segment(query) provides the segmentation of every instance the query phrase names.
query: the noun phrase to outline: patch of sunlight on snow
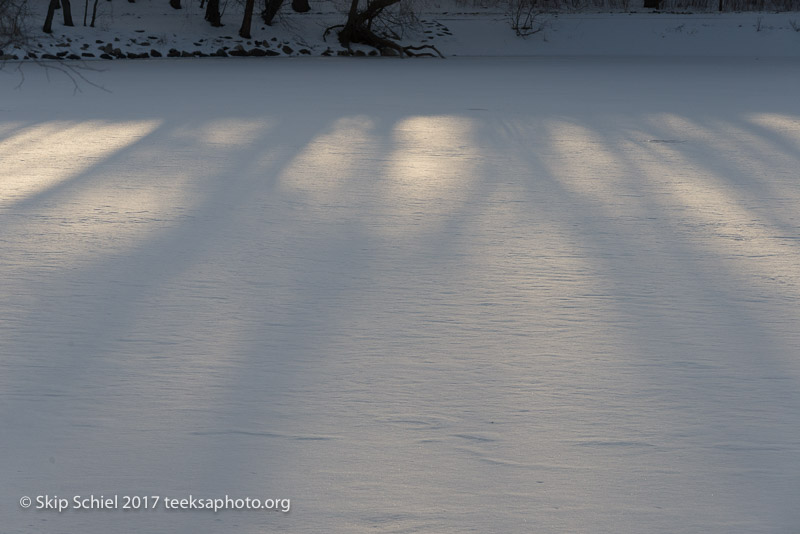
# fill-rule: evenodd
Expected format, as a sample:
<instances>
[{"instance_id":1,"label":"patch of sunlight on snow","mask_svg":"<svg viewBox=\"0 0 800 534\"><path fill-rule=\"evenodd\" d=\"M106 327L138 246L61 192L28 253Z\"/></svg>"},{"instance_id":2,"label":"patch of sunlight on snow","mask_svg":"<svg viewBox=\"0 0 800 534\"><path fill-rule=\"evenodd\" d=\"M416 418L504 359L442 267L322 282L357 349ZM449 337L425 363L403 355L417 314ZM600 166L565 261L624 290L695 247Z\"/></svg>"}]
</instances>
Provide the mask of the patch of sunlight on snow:
<instances>
[{"instance_id":1,"label":"patch of sunlight on snow","mask_svg":"<svg viewBox=\"0 0 800 534\"><path fill-rule=\"evenodd\" d=\"M784 151L776 151L777 147L772 139L744 127L739 126L727 120L719 119L707 122L711 132L725 132L725 136L715 135L710 135L708 139L721 154L730 154L730 162L743 172L747 172L758 178L762 178L766 169L773 166L778 166L788 168L796 166L800 154L789 154ZM757 180L762 183L766 180Z\"/></svg>"},{"instance_id":2,"label":"patch of sunlight on snow","mask_svg":"<svg viewBox=\"0 0 800 534\"><path fill-rule=\"evenodd\" d=\"M390 210L404 217L413 217L419 214L429 217L448 215L456 206L462 205L471 191L472 184L478 179L484 158L474 138L474 125L471 119L452 116L415 116L396 123L392 133L393 149L384 168L386 190L384 196Z\"/></svg>"},{"instance_id":3,"label":"patch of sunlight on snow","mask_svg":"<svg viewBox=\"0 0 800 534\"><path fill-rule=\"evenodd\" d=\"M286 167L279 177L281 187L291 190L299 191L309 195L318 203L336 202L342 193L341 189L356 177L358 166L363 164L363 158L372 159L376 151L374 147L375 142L372 133L374 126L373 120L365 116L355 116L338 119L327 132L319 135L309 142Z\"/></svg>"},{"instance_id":4,"label":"patch of sunlight on snow","mask_svg":"<svg viewBox=\"0 0 800 534\"><path fill-rule=\"evenodd\" d=\"M607 211L619 204L620 178L626 175L621 159L604 146L604 140L599 133L581 125L560 121L548 121L543 126L546 132L544 138L549 139L556 159L545 163L550 173L558 179L560 184L571 193L577 195L590 202L601 203Z\"/></svg>"},{"instance_id":5,"label":"patch of sunlight on snow","mask_svg":"<svg viewBox=\"0 0 800 534\"><path fill-rule=\"evenodd\" d=\"M646 118L645 122L656 127L661 127L679 135L679 139L685 139L689 133L694 132L698 125L693 121L683 116L672 113L656 113L650 115Z\"/></svg>"},{"instance_id":6,"label":"patch of sunlight on snow","mask_svg":"<svg viewBox=\"0 0 800 534\"><path fill-rule=\"evenodd\" d=\"M13 204L54 187L61 183L86 171L103 159L136 142L154 131L162 123L157 120L117 122L97 121L72 122L68 121L52 121L27 128L0 142L0 208Z\"/></svg>"},{"instance_id":7,"label":"patch of sunlight on snow","mask_svg":"<svg viewBox=\"0 0 800 534\"><path fill-rule=\"evenodd\" d=\"M745 115L745 119L751 123L772 131L792 141L798 150L800 150L800 117L796 116L789 116L784 114L764 113L754 113Z\"/></svg>"},{"instance_id":8,"label":"patch of sunlight on snow","mask_svg":"<svg viewBox=\"0 0 800 534\"><path fill-rule=\"evenodd\" d=\"M777 291L785 296L793 293L800 299L800 279L796 272L796 251L787 247L781 230L748 207L748 195L719 173L724 171L708 163L708 158L692 158L681 144L658 143L638 147L632 155L647 182L663 184L657 199L673 212L691 232L689 236L706 254L713 253L729 270L728 274L750 287L760 286L765 291ZM684 118L671 118L668 123L684 132L691 131L698 141L710 147L730 146L729 130L705 129Z\"/></svg>"},{"instance_id":9,"label":"patch of sunlight on snow","mask_svg":"<svg viewBox=\"0 0 800 534\"><path fill-rule=\"evenodd\" d=\"M702 219L710 228L714 228L714 236L727 239L714 241L713 245L721 255L731 253L731 245L740 248L739 253L753 257L777 255L781 252L779 248L772 247L768 238L780 230L771 228L754 213L745 208L740 200L730 192L728 184L717 175L707 169L688 160L679 149L666 145L655 145L649 149L662 154L664 163L669 162L674 169L670 169L667 165L645 168L645 172L654 179L667 176L671 173L679 174L684 178L674 182L668 192L674 199L676 204L687 207L690 217Z\"/></svg>"},{"instance_id":10,"label":"patch of sunlight on snow","mask_svg":"<svg viewBox=\"0 0 800 534\"><path fill-rule=\"evenodd\" d=\"M781 146L785 141L790 146L793 141L786 136L784 131L765 134L747 127L747 119L744 127L728 119L709 119L702 124L694 124L692 134L687 137L691 140L709 145L718 162L719 174L726 176L726 168L735 169L737 174L746 175L750 184L769 191L773 196L782 196L782 192L774 189L781 184L781 179L797 167L800 159L800 152L794 152L791 147ZM676 131L672 135L679 136L682 132Z\"/></svg>"},{"instance_id":11,"label":"patch of sunlight on snow","mask_svg":"<svg viewBox=\"0 0 800 534\"><path fill-rule=\"evenodd\" d=\"M175 138L200 144L219 147L234 147L249 143L262 136L275 126L261 119L226 118L209 121L202 124L183 127L175 130L173 134Z\"/></svg>"},{"instance_id":12,"label":"patch of sunlight on snow","mask_svg":"<svg viewBox=\"0 0 800 534\"><path fill-rule=\"evenodd\" d=\"M5 142L13 155L0 158L13 161L11 167L0 165L0 209L4 203L11 209L32 210L37 214L23 225L7 225L0 230L15 242L20 254L31 254L46 269L68 269L121 253L157 236L161 230L175 227L192 215L198 204L210 194L217 195L214 185L219 177L230 173L231 166L240 163L239 153L249 154L260 137L249 138L255 130L236 121L227 121L227 127L238 128L238 143L209 146L206 135L186 142L156 121L143 122L121 122L51 123L21 132ZM53 198L22 208L18 203L54 189ZM214 122L208 122L195 130L202 132L214 130ZM124 149L124 153L113 159L108 157ZM150 134L152 138L136 144Z\"/></svg>"},{"instance_id":13,"label":"patch of sunlight on snow","mask_svg":"<svg viewBox=\"0 0 800 534\"><path fill-rule=\"evenodd\" d=\"M20 128L24 123L20 122L7 122L3 123L0 123L0 143L3 143L1 138L7 135L12 132L16 129Z\"/></svg>"}]
</instances>

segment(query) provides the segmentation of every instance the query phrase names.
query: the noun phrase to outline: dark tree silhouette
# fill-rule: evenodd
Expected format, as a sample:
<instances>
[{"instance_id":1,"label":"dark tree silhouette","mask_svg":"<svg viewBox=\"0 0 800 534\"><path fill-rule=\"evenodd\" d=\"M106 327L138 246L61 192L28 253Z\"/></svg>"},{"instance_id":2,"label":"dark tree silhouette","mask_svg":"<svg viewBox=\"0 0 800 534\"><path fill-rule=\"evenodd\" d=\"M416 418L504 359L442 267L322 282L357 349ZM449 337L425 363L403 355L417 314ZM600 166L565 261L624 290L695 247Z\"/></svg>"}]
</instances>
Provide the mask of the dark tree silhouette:
<instances>
[{"instance_id":1,"label":"dark tree silhouette","mask_svg":"<svg viewBox=\"0 0 800 534\"><path fill-rule=\"evenodd\" d=\"M272 25L272 22L275 16L278 12L283 4L283 0L265 0L264 8L261 14L262 19L266 25Z\"/></svg>"},{"instance_id":2,"label":"dark tree silhouette","mask_svg":"<svg viewBox=\"0 0 800 534\"><path fill-rule=\"evenodd\" d=\"M243 18L242 25L239 31L239 36L243 38L250 39L251 37L251 30L252 16L254 8L254 0L246 0L244 13Z\"/></svg>"},{"instance_id":3,"label":"dark tree silhouette","mask_svg":"<svg viewBox=\"0 0 800 534\"><path fill-rule=\"evenodd\" d=\"M70 0L61 0L62 7L63 11L64 23L65 26L74 26L72 17Z\"/></svg>"},{"instance_id":4,"label":"dark tree silhouette","mask_svg":"<svg viewBox=\"0 0 800 534\"><path fill-rule=\"evenodd\" d=\"M359 0L352 0L346 23L341 26L335 26L326 30L325 35L334 28L341 27L338 36L339 41L342 46L349 48L351 43L357 43L369 45L380 50L382 54L390 53L401 56L418 56L423 55L434 56L433 51L440 57L444 57L439 50L432 45L412 46L402 46L391 39L379 35L372 29L373 21L379 18L385 9L401 1L399 0L373 0L367 3L366 9L359 10Z\"/></svg>"},{"instance_id":5,"label":"dark tree silhouette","mask_svg":"<svg viewBox=\"0 0 800 534\"><path fill-rule=\"evenodd\" d=\"M59 4L58 0L50 0L48 5L48 9L43 27L43 33L52 33L52 23L55 12Z\"/></svg>"},{"instance_id":6,"label":"dark tree silhouette","mask_svg":"<svg viewBox=\"0 0 800 534\"><path fill-rule=\"evenodd\" d=\"M292 0L292 5L291 3L292 8L295 12L302 13L308 12L310 10L310 6L308 0Z\"/></svg>"},{"instance_id":7,"label":"dark tree silhouette","mask_svg":"<svg viewBox=\"0 0 800 534\"><path fill-rule=\"evenodd\" d=\"M92 12L92 16L91 20L90 27L95 27L96 18L97 12L98 0L94 0L93 8Z\"/></svg>"},{"instance_id":8,"label":"dark tree silhouette","mask_svg":"<svg viewBox=\"0 0 800 534\"><path fill-rule=\"evenodd\" d=\"M206 9L205 20L210 22L211 26L216 27L222 27L221 19L221 15L219 9L219 0L208 0Z\"/></svg>"}]
</instances>

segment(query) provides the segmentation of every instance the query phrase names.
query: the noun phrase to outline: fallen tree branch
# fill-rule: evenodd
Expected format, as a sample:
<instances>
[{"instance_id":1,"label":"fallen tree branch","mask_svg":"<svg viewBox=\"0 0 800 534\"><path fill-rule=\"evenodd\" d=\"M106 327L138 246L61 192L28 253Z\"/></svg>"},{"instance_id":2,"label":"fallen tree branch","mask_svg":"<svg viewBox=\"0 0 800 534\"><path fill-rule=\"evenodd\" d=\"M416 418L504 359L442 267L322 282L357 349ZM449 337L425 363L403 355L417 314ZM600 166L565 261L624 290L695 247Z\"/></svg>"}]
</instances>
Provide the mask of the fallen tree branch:
<instances>
[{"instance_id":1,"label":"fallen tree branch","mask_svg":"<svg viewBox=\"0 0 800 534\"><path fill-rule=\"evenodd\" d=\"M337 25L331 26L325 29L325 30L323 34L323 39L326 43L327 41L327 37L329 33L333 30L337 28L343 28L344 26L343 24L339 24Z\"/></svg>"},{"instance_id":2,"label":"fallen tree branch","mask_svg":"<svg viewBox=\"0 0 800 534\"><path fill-rule=\"evenodd\" d=\"M444 59L446 57L433 45L427 44L429 45L413 46L407 46L403 47L403 51L408 55L414 57L436 57L435 55L429 52L423 53L415 53L413 52L425 49L430 49L436 52L440 58Z\"/></svg>"}]
</instances>

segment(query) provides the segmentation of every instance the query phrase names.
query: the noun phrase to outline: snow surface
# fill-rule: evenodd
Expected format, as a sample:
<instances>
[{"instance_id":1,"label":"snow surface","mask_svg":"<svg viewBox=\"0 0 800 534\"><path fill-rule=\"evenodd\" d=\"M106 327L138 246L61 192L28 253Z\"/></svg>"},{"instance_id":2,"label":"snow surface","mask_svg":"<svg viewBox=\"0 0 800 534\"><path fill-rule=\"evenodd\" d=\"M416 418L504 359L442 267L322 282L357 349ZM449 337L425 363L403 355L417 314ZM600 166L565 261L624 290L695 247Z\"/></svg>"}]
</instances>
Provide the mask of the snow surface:
<instances>
[{"instance_id":1,"label":"snow surface","mask_svg":"<svg viewBox=\"0 0 800 534\"><path fill-rule=\"evenodd\" d=\"M8 70L0 94L0 532L16 533L238 533L289 532L788 533L800 526L800 180L800 72L794 59L544 58L418 60L290 59L259 63L247 59L111 62L87 76L110 93L86 85L75 95L67 77L26 64L24 85L14 90ZM41 511L20 508L19 497L45 494L291 498L291 512Z\"/></svg>"}]
</instances>

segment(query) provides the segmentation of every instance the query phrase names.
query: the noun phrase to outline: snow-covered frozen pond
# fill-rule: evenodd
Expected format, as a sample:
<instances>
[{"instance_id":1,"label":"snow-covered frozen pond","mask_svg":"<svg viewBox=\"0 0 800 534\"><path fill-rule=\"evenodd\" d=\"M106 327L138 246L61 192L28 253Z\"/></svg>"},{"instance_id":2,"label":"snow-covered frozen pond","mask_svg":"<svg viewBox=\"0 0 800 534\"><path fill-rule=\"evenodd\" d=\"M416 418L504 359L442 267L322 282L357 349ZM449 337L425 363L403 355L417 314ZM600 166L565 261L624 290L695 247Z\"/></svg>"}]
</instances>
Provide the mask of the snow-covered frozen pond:
<instances>
[{"instance_id":1,"label":"snow-covered frozen pond","mask_svg":"<svg viewBox=\"0 0 800 534\"><path fill-rule=\"evenodd\" d=\"M551 533L788 533L800 528L800 107L800 70L795 59L529 59L208 61L116 63L86 75L111 93L86 86L75 96L66 77L28 65L21 90L13 72L0 73L0 507L2 533L524 532ZM37 495L128 495L291 498L291 512L168 510L35 511ZM35 499L31 510L19 506L23 495Z\"/></svg>"}]
</instances>

